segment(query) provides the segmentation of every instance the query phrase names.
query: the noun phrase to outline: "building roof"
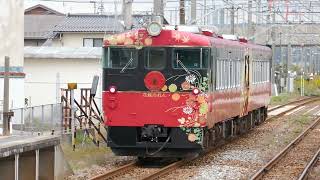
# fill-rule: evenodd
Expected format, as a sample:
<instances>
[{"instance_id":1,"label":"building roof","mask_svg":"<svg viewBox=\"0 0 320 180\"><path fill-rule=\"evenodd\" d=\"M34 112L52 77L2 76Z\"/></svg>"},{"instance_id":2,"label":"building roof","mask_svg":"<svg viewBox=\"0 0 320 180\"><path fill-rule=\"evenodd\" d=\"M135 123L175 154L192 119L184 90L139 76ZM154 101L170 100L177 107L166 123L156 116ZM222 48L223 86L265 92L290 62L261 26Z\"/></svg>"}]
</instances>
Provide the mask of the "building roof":
<instances>
[{"instance_id":1,"label":"building roof","mask_svg":"<svg viewBox=\"0 0 320 180\"><path fill-rule=\"evenodd\" d=\"M66 16L46 15L25 15L24 18L24 38L27 39L46 39L51 36L53 28L62 21L65 17Z\"/></svg>"},{"instance_id":2,"label":"building roof","mask_svg":"<svg viewBox=\"0 0 320 180\"><path fill-rule=\"evenodd\" d=\"M86 14L75 14L71 15L67 15L65 19L58 25L54 28L54 32L121 32L124 30L124 26L122 22L121 23L121 19L120 15L118 20L116 20L114 15L106 15ZM133 28L141 28L143 24L150 22L151 22L152 15L133 15L132 21L133 23ZM164 19L164 24L168 24L169 23L165 20Z\"/></svg>"},{"instance_id":3,"label":"building roof","mask_svg":"<svg viewBox=\"0 0 320 180\"><path fill-rule=\"evenodd\" d=\"M37 5L30 7L26 9L25 10L24 14L27 15L51 15L64 16L64 14L52 9L41 4L37 4Z\"/></svg>"},{"instance_id":4,"label":"building roof","mask_svg":"<svg viewBox=\"0 0 320 180\"><path fill-rule=\"evenodd\" d=\"M59 24L54 28L54 32L118 32L123 30L123 25L112 16L102 15L67 15L61 23Z\"/></svg>"},{"instance_id":5,"label":"building roof","mask_svg":"<svg viewBox=\"0 0 320 180\"><path fill-rule=\"evenodd\" d=\"M100 47L81 47L77 48L63 47L45 47L47 46L35 47L27 46L25 47L24 48L24 58L27 58L32 59L30 58L39 59L101 59L102 55L102 48Z\"/></svg>"}]
</instances>

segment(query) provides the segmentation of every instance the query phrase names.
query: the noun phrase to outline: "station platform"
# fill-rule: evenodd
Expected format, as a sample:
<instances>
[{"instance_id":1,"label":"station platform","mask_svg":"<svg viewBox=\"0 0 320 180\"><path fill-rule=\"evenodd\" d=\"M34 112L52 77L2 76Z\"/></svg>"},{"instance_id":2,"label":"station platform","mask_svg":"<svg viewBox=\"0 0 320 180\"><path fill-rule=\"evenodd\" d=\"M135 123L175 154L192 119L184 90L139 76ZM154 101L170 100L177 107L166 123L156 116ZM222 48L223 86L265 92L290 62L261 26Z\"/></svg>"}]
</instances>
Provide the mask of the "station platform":
<instances>
[{"instance_id":1,"label":"station platform","mask_svg":"<svg viewBox=\"0 0 320 180\"><path fill-rule=\"evenodd\" d=\"M33 179L37 180L41 179L52 180L58 179L59 165L60 158L59 151L60 137L55 135L43 135L39 136L33 135L25 135L23 136L0 136L0 179L12 179L16 180L25 179Z\"/></svg>"},{"instance_id":2,"label":"station platform","mask_svg":"<svg viewBox=\"0 0 320 180\"><path fill-rule=\"evenodd\" d=\"M0 136L0 158L10 156L19 153L21 153L38 149L40 149L60 144L60 138L59 136L49 135L39 136L29 135L27 136Z\"/></svg>"}]
</instances>

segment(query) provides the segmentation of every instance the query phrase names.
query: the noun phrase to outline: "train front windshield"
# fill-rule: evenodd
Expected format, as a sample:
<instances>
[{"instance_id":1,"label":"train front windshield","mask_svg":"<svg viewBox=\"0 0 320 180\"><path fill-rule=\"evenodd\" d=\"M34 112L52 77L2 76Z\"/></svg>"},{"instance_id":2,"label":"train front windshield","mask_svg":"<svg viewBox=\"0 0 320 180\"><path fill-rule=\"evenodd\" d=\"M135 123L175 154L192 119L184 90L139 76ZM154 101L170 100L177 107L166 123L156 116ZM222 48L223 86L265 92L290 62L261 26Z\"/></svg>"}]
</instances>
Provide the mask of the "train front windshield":
<instances>
[{"instance_id":1,"label":"train front windshield","mask_svg":"<svg viewBox=\"0 0 320 180\"><path fill-rule=\"evenodd\" d=\"M128 47L109 47L104 49L104 62L103 60L104 68L104 87L107 87L111 85L116 85L122 90L139 90L143 91L147 90L144 85L143 80L146 74L151 71L159 71L167 78L173 76L187 73L190 71L197 71L201 74L206 75L208 71L209 66L210 52L210 48L193 48L183 47L179 48L171 47L145 47L140 49Z\"/></svg>"}]
</instances>

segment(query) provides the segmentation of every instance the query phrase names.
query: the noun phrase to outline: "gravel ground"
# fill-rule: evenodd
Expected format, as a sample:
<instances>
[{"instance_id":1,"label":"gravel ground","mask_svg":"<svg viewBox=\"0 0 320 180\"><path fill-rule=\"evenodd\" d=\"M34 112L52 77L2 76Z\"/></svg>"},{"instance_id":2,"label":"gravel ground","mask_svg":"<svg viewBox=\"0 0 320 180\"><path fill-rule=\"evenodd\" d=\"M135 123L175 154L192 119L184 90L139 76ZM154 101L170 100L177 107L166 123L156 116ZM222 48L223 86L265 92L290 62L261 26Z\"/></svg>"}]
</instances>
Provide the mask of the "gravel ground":
<instances>
[{"instance_id":1,"label":"gravel ground","mask_svg":"<svg viewBox=\"0 0 320 180\"><path fill-rule=\"evenodd\" d=\"M289 179L287 180L293 179L297 179L300 175L304 168L309 162L312 158L315 152L319 149L320 141L319 135L320 131L320 125L318 125L311 131L294 147L285 155L278 164L274 166L274 168L265 175L263 179L284 179L282 180Z\"/></svg>"},{"instance_id":2,"label":"gravel ground","mask_svg":"<svg viewBox=\"0 0 320 180\"><path fill-rule=\"evenodd\" d=\"M155 172L160 168L146 168L138 167L136 168L135 168L126 173L121 176L118 176L114 179L119 180L136 180L141 179L141 178L151 174L151 173Z\"/></svg>"},{"instance_id":3,"label":"gravel ground","mask_svg":"<svg viewBox=\"0 0 320 180\"><path fill-rule=\"evenodd\" d=\"M319 180L320 178L320 156L319 159L314 168L311 172L308 178L310 180Z\"/></svg>"},{"instance_id":4,"label":"gravel ground","mask_svg":"<svg viewBox=\"0 0 320 180\"><path fill-rule=\"evenodd\" d=\"M89 167L74 171L74 175L70 176L67 178L65 179L74 180L86 180L97 175L102 174L110 170L121 166L129 163L133 161L135 159L132 157L126 157L120 156L122 157L116 156L115 157L112 153L108 153L105 157L105 162L101 165L96 165L94 164L90 166Z\"/></svg>"},{"instance_id":5,"label":"gravel ground","mask_svg":"<svg viewBox=\"0 0 320 180\"><path fill-rule=\"evenodd\" d=\"M247 134L237 139L235 139L223 146L218 148L211 153L171 173L161 179L238 179L247 179L252 175L275 155L280 151L301 132L305 128L311 123L311 117L299 116L295 114L290 116L285 116L282 118L272 120L261 125ZM299 114L303 114L302 110Z\"/></svg>"}]
</instances>

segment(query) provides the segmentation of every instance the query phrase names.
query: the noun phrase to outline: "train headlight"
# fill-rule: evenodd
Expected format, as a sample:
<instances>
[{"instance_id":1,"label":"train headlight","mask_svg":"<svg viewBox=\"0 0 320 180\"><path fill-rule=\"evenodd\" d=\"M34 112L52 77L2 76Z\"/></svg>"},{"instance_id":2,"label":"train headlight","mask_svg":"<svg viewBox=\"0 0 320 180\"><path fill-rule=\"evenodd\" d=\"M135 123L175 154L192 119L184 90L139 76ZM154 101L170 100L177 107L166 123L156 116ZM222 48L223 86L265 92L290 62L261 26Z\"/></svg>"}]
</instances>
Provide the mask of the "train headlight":
<instances>
[{"instance_id":1,"label":"train headlight","mask_svg":"<svg viewBox=\"0 0 320 180\"><path fill-rule=\"evenodd\" d=\"M109 92L113 94L117 92L117 88L114 86L110 86L109 88Z\"/></svg>"},{"instance_id":2,"label":"train headlight","mask_svg":"<svg viewBox=\"0 0 320 180\"><path fill-rule=\"evenodd\" d=\"M157 36L161 33L162 27L159 23L155 22L152 22L148 25L147 30L149 35L152 36Z\"/></svg>"},{"instance_id":3,"label":"train headlight","mask_svg":"<svg viewBox=\"0 0 320 180\"><path fill-rule=\"evenodd\" d=\"M201 91L197 88L194 88L192 91L192 92L194 95L198 95L200 92Z\"/></svg>"}]
</instances>

